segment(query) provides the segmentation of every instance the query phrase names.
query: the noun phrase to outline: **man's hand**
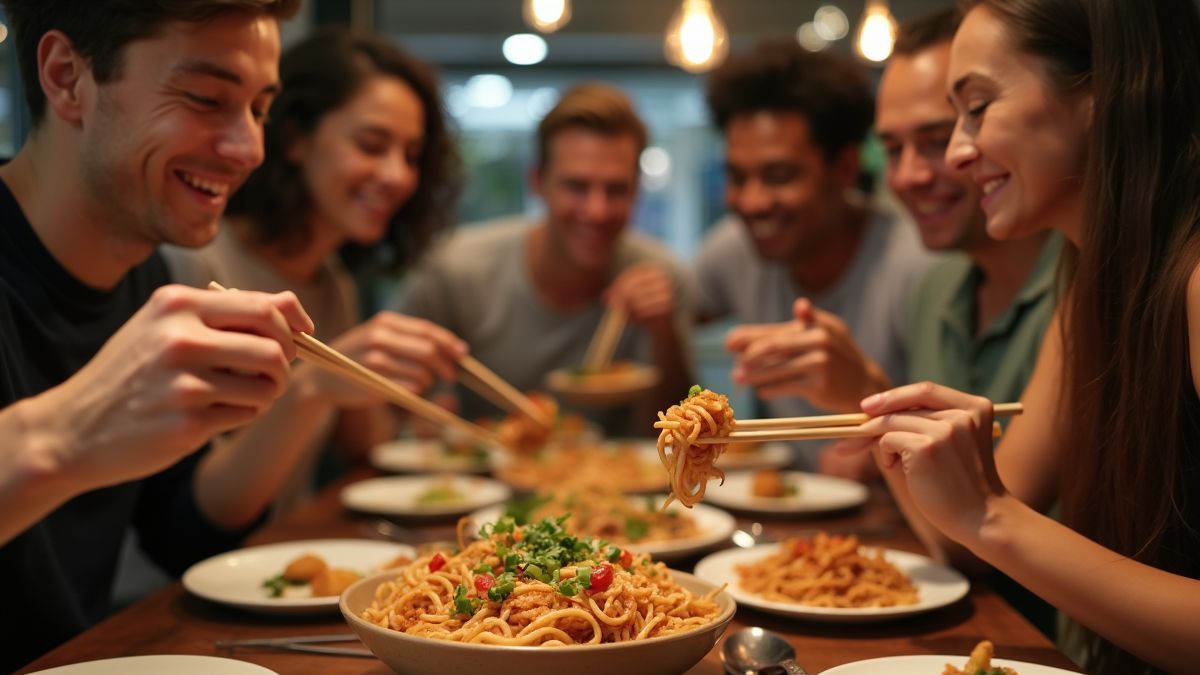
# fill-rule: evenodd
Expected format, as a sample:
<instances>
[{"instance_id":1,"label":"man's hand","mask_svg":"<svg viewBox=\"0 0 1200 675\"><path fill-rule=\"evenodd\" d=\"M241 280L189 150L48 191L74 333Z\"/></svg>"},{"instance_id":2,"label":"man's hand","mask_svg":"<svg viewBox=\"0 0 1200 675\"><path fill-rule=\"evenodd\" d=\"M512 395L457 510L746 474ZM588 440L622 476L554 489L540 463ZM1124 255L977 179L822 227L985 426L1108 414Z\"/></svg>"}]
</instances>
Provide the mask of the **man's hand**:
<instances>
[{"instance_id":1,"label":"man's hand","mask_svg":"<svg viewBox=\"0 0 1200 675\"><path fill-rule=\"evenodd\" d=\"M890 383L880 367L862 353L846 325L835 315L815 308L806 298L795 300L793 308L794 320L782 323L739 326L729 333L726 339L726 347L734 355L735 363L732 376L735 383L755 387L759 397L764 399L785 396L802 396L818 407L833 411L855 410L863 397L889 388Z\"/></svg>"}]
</instances>

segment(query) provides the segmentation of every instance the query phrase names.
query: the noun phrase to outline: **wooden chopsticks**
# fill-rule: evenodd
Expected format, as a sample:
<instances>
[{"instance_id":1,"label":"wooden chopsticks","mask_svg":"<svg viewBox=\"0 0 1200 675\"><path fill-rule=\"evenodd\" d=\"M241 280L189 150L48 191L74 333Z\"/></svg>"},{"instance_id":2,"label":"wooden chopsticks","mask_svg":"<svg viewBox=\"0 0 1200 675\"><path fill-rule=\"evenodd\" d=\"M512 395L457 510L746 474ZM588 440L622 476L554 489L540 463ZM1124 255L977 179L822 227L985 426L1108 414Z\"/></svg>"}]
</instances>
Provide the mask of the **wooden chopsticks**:
<instances>
[{"instance_id":1,"label":"wooden chopsticks","mask_svg":"<svg viewBox=\"0 0 1200 675\"><path fill-rule=\"evenodd\" d=\"M489 368L475 358L467 355L458 362L465 376L461 379L465 385L488 400L506 410L522 413L545 428L551 428L554 422L548 413Z\"/></svg>"},{"instance_id":2,"label":"wooden chopsticks","mask_svg":"<svg viewBox=\"0 0 1200 675\"><path fill-rule=\"evenodd\" d=\"M836 415L766 419L737 420L734 425L734 431L725 437L701 438L696 441L697 445L793 440L809 440L847 438L867 436L872 434L860 426L871 419L868 415L860 413ZM997 403L993 407L994 416L1018 415L1023 412L1022 403ZM993 436L999 426L994 425Z\"/></svg>"},{"instance_id":3,"label":"wooden chopsticks","mask_svg":"<svg viewBox=\"0 0 1200 675\"><path fill-rule=\"evenodd\" d=\"M293 341L301 358L348 381L355 383L396 405L433 423L453 428L472 437L494 444L500 444L496 434L466 420L402 387L391 380L365 367L306 333L293 332ZM215 290L227 290L215 281L209 283L209 288Z\"/></svg>"},{"instance_id":4,"label":"wooden chopsticks","mask_svg":"<svg viewBox=\"0 0 1200 675\"><path fill-rule=\"evenodd\" d=\"M611 363L617 345L625 327L628 317L624 309L613 307L609 307L602 317L585 354L583 365L586 370L590 372L601 371Z\"/></svg>"}]
</instances>

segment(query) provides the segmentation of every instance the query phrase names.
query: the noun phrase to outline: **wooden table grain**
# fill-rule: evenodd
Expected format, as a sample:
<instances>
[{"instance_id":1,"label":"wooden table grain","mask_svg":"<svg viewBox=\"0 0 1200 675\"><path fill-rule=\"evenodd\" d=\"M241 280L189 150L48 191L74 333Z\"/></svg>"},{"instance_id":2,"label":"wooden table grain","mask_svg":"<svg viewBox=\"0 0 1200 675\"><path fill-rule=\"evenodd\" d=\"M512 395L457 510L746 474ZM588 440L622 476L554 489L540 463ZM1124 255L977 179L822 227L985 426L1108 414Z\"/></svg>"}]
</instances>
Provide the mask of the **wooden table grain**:
<instances>
[{"instance_id":1,"label":"wooden table grain","mask_svg":"<svg viewBox=\"0 0 1200 675\"><path fill-rule=\"evenodd\" d=\"M88 660L150 654L188 654L221 656L256 663L283 675L389 675L392 671L375 659L267 651L218 649L214 644L221 640L351 632L340 616L290 617L256 615L212 603L190 595L176 583L121 611L18 671L24 673ZM798 661L814 675L837 665L863 659L906 654L967 654L977 641L987 638L995 642L1000 657L1077 670L1043 635L983 583L973 579L971 594L957 604L922 615L869 625L830 625L789 620L740 606L726 634L748 626L760 626L782 633L796 649ZM915 552L923 551L883 489L873 489L869 503L859 511L815 518L762 521L764 533L777 537L806 530L865 531L864 542ZM291 540L370 536L371 517L346 512L339 503L339 489L346 484L375 474L364 468L321 493L315 501L264 528L246 543L252 545ZM422 541L453 539L453 523L405 525ZM722 675L718 645L686 675ZM690 570L698 558L674 566ZM739 517L739 525L749 527L751 520Z\"/></svg>"}]
</instances>

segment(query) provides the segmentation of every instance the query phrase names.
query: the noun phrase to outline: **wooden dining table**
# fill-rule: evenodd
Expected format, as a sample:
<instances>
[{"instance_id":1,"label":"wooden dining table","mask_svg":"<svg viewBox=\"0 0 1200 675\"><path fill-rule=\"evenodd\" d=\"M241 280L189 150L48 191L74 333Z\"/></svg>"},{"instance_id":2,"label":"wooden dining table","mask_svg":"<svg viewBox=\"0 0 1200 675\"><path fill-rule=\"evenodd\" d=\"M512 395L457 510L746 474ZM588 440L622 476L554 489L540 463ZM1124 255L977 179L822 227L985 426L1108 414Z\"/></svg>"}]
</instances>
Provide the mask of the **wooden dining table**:
<instances>
[{"instance_id":1,"label":"wooden dining table","mask_svg":"<svg viewBox=\"0 0 1200 675\"><path fill-rule=\"evenodd\" d=\"M283 675L386 675L392 671L377 659L217 647L217 641L351 632L341 616L299 617L259 615L215 604L189 594L177 581L115 614L18 671L24 673L85 661L131 655L178 654L221 656L258 664ZM725 635L749 626L760 626L783 634L795 649L798 662L814 675L844 663L885 656L919 654L967 654L980 639L992 640L999 657L1075 670L1079 669L1042 634L982 581L973 580L970 593L958 603L920 615L879 623L844 625L823 624L778 617L740 606ZM806 518L791 517L761 521L761 531L765 537L777 538L819 530L859 534L864 543L915 552L924 550L907 526L884 488L875 486L866 505L854 511ZM338 496L346 484L378 474L364 467L322 491L314 501L267 525L249 539L247 545L310 539L382 536L377 518L345 511ZM401 523L411 544L454 538L454 522ZM721 675L720 641L687 675ZM739 527L756 530L754 518L738 517ZM699 556L672 566L689 572Z\"/></svg>"}]
</instances>

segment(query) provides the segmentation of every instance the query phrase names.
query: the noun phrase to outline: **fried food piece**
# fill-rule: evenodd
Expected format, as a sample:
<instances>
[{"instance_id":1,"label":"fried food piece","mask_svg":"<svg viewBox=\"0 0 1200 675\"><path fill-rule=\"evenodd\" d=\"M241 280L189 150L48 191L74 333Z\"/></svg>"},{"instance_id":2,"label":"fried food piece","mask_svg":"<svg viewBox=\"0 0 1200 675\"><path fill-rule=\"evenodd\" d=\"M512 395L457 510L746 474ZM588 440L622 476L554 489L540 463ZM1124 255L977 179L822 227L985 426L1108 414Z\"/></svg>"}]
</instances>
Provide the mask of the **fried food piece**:
<instances>
[{"instance_id":1,"label":"fried food piece","mask_svg":"<svg viewBox=\"0 0 1200 675\"><path fill-rule=\"evenodd\" d=\"M327 568L327 564L321 557L311 554L305 554L290 562L285 569L282 575L285 580L292 583L302 583L309 582Z\"/></svg>"},{"instance_id":2,"label":"fried food piece","mask_svg":"<svg viewBox=\"0 0 1200 675\"><path fill-rule=\"evenodd\" d=\"M755 472L752 482L751 492L753 496L775 498L786 496L787 492L787 487L780 472L776 470L767 469Z\"/></svg>"},{"instance_id":3,"label":"fried food piece","mask_svg":"<svg viewBox=\"0 0 1200 675\"><path fill-rule=\"evenodd\" d=\"M408 565L412 562L412 558L404 555L400 555L381 566L380 570L384 570L402 567Z\"/></svg>"},{"instance_id":4,"label":"fried food piece","mask_svg":"<svg viewBox=\"0 0 1200 675\"><path fill-rule=\"evenodd\" d=\"M311 580L310 584L313 596L332 596L339 595L347 588L362 577L358 573L351 570L335 568L327 568Z\"/></svg>"}]
</instances>

